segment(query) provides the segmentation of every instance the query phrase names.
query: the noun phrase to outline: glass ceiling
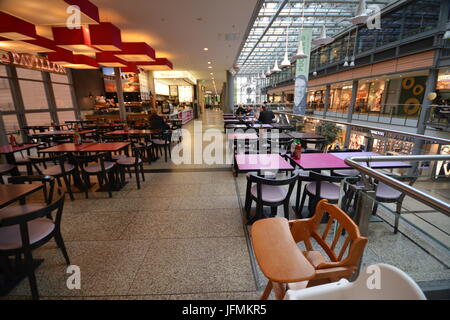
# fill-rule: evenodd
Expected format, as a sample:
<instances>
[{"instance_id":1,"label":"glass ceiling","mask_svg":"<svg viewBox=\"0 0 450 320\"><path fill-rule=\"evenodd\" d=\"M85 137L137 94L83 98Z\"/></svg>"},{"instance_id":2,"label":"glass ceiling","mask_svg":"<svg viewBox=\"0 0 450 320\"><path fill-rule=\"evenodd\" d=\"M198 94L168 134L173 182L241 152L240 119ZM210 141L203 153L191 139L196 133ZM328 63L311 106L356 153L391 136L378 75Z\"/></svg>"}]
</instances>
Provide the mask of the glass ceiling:
<instances>
[{"instance_id":1,"label":"glass ceiling","mask_svg":"<svg viewBox=\"0 0 450 320\"><path fill-rule=\"evenodd\" d=\"M288 30L288 49L289 59L296 53L298 42L298 36L302 22L302 14L304 6L304 18L303 22L304 28L313 28L313 39L319 37L322 26L325 25L327 32L327 36L333 36L352 26L350 19L355 16L359 0L326 0L322 1L312 0L265 0L256 17L235 64L240 67L239 75L254 75L273 67L275 60L280 64L283 59L286 46L286 34ZM398 0L365 0L370 13L371 5L378 5L381 10L385 5Z\"/></svg>"}]
</instances>

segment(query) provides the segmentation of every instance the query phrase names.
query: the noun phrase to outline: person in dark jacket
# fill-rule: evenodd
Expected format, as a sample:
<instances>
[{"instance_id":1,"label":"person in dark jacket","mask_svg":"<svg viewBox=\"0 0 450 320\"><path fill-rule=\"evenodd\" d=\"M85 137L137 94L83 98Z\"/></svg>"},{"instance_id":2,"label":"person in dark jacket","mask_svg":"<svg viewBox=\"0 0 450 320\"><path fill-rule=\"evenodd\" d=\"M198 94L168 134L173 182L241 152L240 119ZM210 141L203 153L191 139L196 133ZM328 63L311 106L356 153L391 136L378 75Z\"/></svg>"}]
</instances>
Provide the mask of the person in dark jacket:
<instances>
[{"instance_id":1,"label":"person in dark jacket","mask_svg":"<svg viewBox=\"0 0 450 320\"><path fill-rule=\"evenodd\" d=\"M242 116L245 115L246 111L243 107L244 106L240 105L239 106L236 110L235 114L238 116Z\"/></svg>"},{"instance_id":2,"label":"person in dark jacket","mask_svg":"<svg viewBox=\"0 0 450 320\"><path fill-rule=\"evenodd\" d=\"M159 116L155 110L152 110L150 114L149 120L151 129L157 129L162 131L167 130L170 128L168 124L165 122L163 117Z\"/></svg>"},{"instance_id":3,"label":"person in dark jacket","mask_svg":"<svg viewBox=\"0 0 450 320\"><path fill-rule=\"evenodd\" d=\"M275 117L274 113L271 110L267 110L266 105L262 106L262 110L259 114L259 116L258 121L264 124L270 124L274 121L273 120Z\"/></svg>"}]
</instances>

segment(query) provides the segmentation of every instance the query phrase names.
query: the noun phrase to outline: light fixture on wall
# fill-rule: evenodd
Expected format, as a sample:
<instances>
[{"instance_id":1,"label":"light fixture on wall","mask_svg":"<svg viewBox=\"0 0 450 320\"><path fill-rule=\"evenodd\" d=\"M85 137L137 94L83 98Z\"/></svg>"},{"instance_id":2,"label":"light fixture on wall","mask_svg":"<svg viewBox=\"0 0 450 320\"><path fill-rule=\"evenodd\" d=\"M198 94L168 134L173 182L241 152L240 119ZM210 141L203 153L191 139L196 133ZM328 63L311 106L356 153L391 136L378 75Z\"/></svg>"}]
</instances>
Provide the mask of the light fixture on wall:
<instances>
[{"instance_id":1,"label":"light fixture on wall","mask_svg":"<svg viewBox=\"0 0 450 320\"><path fill-rule=\"evenodd\" d=\"M352 24L355 25L365 24L367 22L368 16L366 6L366 1L364 0L359 0L358 7L357 6L356 16L351 19Z\"/></svg>"},{"instance_id":2,"label":"light fixture on wall","mask_svg":"<svg viewBox=\"0 0 450 320\"><path fill-rule=\"evenodd\" d=\"M449 40L450 38L450 29L446 30L446 31L443 36L444 41L445 40Z\"/></svg>"},{"instance_id":3,"label":"light fixture on wall","mask_svg":"<svg viewBox=\"0 0 450 320\"><path fill-rule=\"evenodd\" d=\"M296 54L293 56L291 60L294 61L298 59L304 59L308 57L304 52L302 39L301 38L303 33L304 25L304 14L305 4L305 0L303 1L302 10L302 20L300 32L300 37L299 42Z\"/></svg>"},{"instance_id":4,"label":"light fixture on wall","mask_svg":"<svg viewBox=\"0 0 450 320\"><path fill-rule=\"evenodd\" d=\"M263 70L261 74L261 79L265 79L266 77L265 73Z\"/></svg>"},{"instance_id":5,"label":"light fixture on wall","mask_svg":"<svg viewBox=\"0 0 450 320\"><path fill-rule=\"evenodd\" d=\"M349 55L349 46L351 35L351 29L348 35L347 44L346 55L344 61L343 67L348 67L349 65L349 58L348 53Z\"/></svg>"}]
</instances>

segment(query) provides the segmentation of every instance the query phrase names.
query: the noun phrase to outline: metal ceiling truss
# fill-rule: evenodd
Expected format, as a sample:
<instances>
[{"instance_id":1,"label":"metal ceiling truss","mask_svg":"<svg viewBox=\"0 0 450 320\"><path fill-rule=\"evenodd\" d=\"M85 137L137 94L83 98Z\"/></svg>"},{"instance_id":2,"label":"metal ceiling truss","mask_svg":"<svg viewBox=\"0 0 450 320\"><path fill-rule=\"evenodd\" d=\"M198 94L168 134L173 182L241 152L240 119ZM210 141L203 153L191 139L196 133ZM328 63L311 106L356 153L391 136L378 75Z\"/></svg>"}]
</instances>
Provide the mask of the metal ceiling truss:
<instances>
[{"instance_id":1,"label":"metal ceiling truss","mask_svg":"<svg viewBox=\"0 0 450 320\"><path fill-rule=\"evenodd\" d=\"M303 4L305 2L303 28L313 28L313 38L318 37L324 24L328 35L333 37L352 25L350 20L355 14L359 0L264 0L259 5L259 12L254 17L235 63L240 68L239 75L256 75L266 70L270 65L272 69L275 60L281 61L285 52L286 42L286 29L289 29L288 47L289 57L296 53L298 42L298 35L302 25L302 18ZM368 6L376 4L382 8L396 0L365 0Z\"/></svg>"}]
</instances>

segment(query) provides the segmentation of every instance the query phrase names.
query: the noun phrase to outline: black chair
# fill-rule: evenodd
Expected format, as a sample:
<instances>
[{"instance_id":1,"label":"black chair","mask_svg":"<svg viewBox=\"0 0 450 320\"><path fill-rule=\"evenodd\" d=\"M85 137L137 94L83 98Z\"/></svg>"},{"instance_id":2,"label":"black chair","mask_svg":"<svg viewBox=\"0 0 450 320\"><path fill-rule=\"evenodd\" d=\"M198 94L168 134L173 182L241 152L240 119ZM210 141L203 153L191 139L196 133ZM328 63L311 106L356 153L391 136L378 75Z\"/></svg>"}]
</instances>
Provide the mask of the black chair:
<instances>
[{"instance_id":1,"label":"black chair","mask_svg":"<svg viewBox=\"0 0 450 320\"><path fill-rule=\"evenodd\" d=\"M310 213L309 217L314 212L316 204L322 199L326 199L330 203L334 204L338 203L340 196L340 187L334 183L340 183L344 177L340 177L323 175L313 171L309 172L310 183L306 184L303 190L302 195L301 203L299 207L297 213L296 211L297 216L302 217L302 212L305 201L307 195L309 198L309 205L308 205Z\"/></svg>"},{"instance_id":2,"label":"black chair","mask_svg":"<svg viewBox=\"0 0 450 320\"><path fill-rule=\"evenodd\" d=\"M255 216L247 223L251 223L258 219L263 217L263 206L267 206L271 207L271 215L275 216L277 212L277 207L283 204L285 218L289 220L289 203L291 194L298 178L298 174L294 174L290 177L285 179L267 179L254 174L247 174L247 184L245 204L245 208L248 219L249 217L252 201L255 201L257 206ZM282 187L284 186L288 186L288 188Z\"/></svg>"},{"instance_id":3,"label":"black chair","mask_svg":"<svg viewBox=\"0 0 450 320\"><path fill-rule=\"evenodd\" d=\"M382 182L377 182L376 191L376 200L373 207L372 215L376 214L378 207L378 203L396 203L396 213L394 225L394 233L398 233L398 228L399 220L401 212L402 204L406 194L399 191L389 186ZM406 181L411 187L416 181L418 177L403 177L405 178L398 177L394 177L400 180Z\"/></svg>"},{"instance_id":4,"label":"black chair","mask_svg":"<svg viewBox=\"0 0 450 320\"><path fill-rule=\"evenodd\" d=\"M168 156L171 158L171 137L172 133L171 130L165 130L165 131L158 133L152 134L152 138L151 140L153 148L154 148L155 154L160 154L162 157L162 150L164 150L165 162L167 162Z\"/></svg>"},{"instance_id":5,"label":"black chair","mask_svg":"<svg viewBox=\"0 0 450 320\"><path fill-rule=\"evenodd\" d=\"M135 143L132 148L133 156L117 160L116 163L120 169L121 175L123 182L125 179L125 170L128 169L131 177L131 168L134 168L136 179L138 189L140 189L140 185L139 170L142 176L142 180L145 181L143 166L142 155L145 151L145 145L143 144L139 145L138 143Z\"/></svg>"},{"instance_id":6,"label":"black chair","mask_svg":"<svg viewBox=\"0 0 450 320\"><path fill-rule=\"evenodd\" d=\"M101 187L106 185L108 189L107 190L110 198L112 198L112 188L113 180L115 180L115 163L112 161L106 161L108 154L106 153L97 153L99 154L87 155L73 155L71 160L75 165L78 171L80 172L84 182L85 195L88 199L88 193L90 185L90 176L96 176Z\"/></svg>"},{"instance_id":7,"label":"black chair","mask_svg":"<svg viewBox=\"0 0 450 320\"><path fill-rule=\"evenodd\" d=\"M45 176L50 176L55 177L59 187L62 187L61 178L63 179L65 184L71 200L73 201L74 197L71 186L71 181L70 177L72 176L74 180L79 179L79 173L74 165L68 162L68 155L57 155L59 156L42 157L30 156L29 158L32 164L38 175ZM55 165L49 166L46 165L52 163Z\"/></svg>"},{"instance_id":8,"label":"black chair","mask_svg":"<svg viewBox=\"0 0 450 320\"><path fill-rule=\"evenodd\" d=\"M10 263L9 257L16 256L15 262L23 263L28 277L32 296L35 300L39 299L36 277L34 271L35 266L33 260L32 251L42 246L54 238L65 259L67 265L70 265L69 257L62 237L60 228L64 203L64 193L58 190L60 194L56 199L49 204L35 210L6 214L2 214L2 218L0 221L0 259L3 272L7 277L13 273ZM25 256L23 262L20 260L21 255ZM56 211L55 219L51 214ZM27 178L25 177L13 177L16 178Z\"/></svg>"},{"instance_id":9,"label":"black chair","mask_svg":"<svg viewBox=\"0 0 450 320\"><path fill-rule=\"evenodd\" d=\"M6 175L11 174L17 170L17 168L15 165L11 164L0 164L0 183L3 184L4 184L3 176Z\"/></svg>"},{"instance_id":10,"label":"black chair","mask_svg":"<svg viewBox=\"0 0 450 320\"><path fill-rule=\"evenodd\" d=\"M306 150L312 150L320 152L324 152L326 145L326 140L324 139L301 139L301 143L303 148ZM308 149L307 145L309 144L314 144L314 149Z\"/></svg>"}]
</instances>

